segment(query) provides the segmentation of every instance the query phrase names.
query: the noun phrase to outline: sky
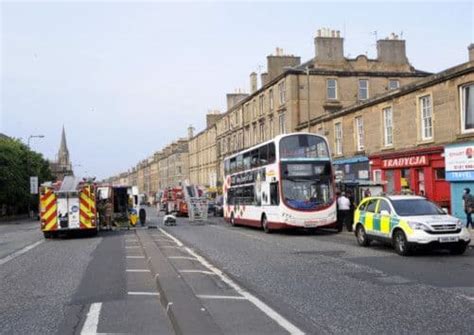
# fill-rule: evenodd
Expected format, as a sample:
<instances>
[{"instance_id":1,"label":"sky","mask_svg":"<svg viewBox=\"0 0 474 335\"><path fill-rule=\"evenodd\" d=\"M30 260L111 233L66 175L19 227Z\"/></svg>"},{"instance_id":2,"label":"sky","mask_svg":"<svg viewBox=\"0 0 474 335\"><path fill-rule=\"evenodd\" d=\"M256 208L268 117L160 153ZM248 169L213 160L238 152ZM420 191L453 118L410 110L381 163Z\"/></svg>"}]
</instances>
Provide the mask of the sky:
<instances>
[{"instance_id":1,"label":"sky","mask_svg":"<svg viewBox=\"0 0 474 335\"><path fill-rule=\"evenodd\" d=\"M205 128L205 115L210 110L225 110L225 94L240 89L249 91L249 75L252 71L265 72L266 57L279 47L289 54L299 55L304 62L314 56L314 37L318 28L325 27L340 30L345 39L344 52L349 57L365 54L374 59L376 55L375 41L394 32L406 39L407 55L412 65L421 70L438 72L468 60L467 46L474 41L474 5L470 2L367 2L234 2L230 3L204 2L66 2L56 1L27 3L1 2L0 132L26 141L29 135L44 134L42 139L32 139L30 146L50 159L55 158L60 143L61 127L65 126L70 154L76 175L96 176L100 179L125 171L179 137L186 137L188 125L193 125L198 132Z\"/></svg>"}]
</instances>

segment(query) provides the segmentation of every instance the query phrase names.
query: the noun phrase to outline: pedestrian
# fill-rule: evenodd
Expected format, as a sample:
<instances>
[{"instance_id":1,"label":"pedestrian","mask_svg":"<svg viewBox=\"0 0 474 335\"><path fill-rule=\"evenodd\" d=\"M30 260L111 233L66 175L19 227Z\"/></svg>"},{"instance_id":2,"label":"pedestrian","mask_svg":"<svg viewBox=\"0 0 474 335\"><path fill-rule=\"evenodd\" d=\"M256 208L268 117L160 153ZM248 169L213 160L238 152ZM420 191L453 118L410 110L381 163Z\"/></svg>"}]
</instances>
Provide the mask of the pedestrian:
<instances>
[{"instance_id":1,"label":"pedestrian","mask_svg":"<svg viewBox=\"0 0 474 335\"><path fill-rule=\"evenodd\" d=\"M462 199L463 199L464 210L466 214L466 228L470 227L468 226L474 227L473 225L472 218L472 213L474 209L474 197L470 192L470 188L466 188L465 187L464 192Z\"/></svg>"},{"instance_id":2,"label":"pedestrian","mask_svg":"<svg viewBox=\"0 0 474 335\"><path fill-rule=\"evenodd\" d=\"M342 192L340 197L338 198L337 202L340 215L341 225L345 225L348 231L352 231L351 224L347 221L349 221L349 217L351 204L349 199L346 197L345 192Z\"/></svg>"},{"instance_id":3,"label":"pedestrian","mask_svg":"<svg viewBox=\"0 0 474 335\"><path fill-rule=\"evenodd\" d=\"M346 220L346 229L350 232L352 232L352 226L354 218L355 207L355 199L353 194L351 190L348 190L346 196L350 203L350 207Z\"/></svg>"}]
</instances>

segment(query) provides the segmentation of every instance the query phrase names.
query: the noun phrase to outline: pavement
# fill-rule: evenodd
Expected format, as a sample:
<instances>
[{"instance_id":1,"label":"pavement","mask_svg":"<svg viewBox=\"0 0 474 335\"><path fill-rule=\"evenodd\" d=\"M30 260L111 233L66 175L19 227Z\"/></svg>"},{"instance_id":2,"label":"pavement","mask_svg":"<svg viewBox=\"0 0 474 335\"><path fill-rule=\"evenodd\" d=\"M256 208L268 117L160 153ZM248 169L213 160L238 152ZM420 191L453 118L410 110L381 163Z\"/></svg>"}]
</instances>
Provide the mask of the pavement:
<instances>
[{"instance_id":1,"label":"pavement","mask_svg":"<svg viewBox=\"0 0 474 335\"><path fill-rule=\"evenodd\" d=\"M444 333L465 334L474 330L474 249L470 248L463 256L452 256L444 252L420 252L411 257L399 257L390 247L375 243L369 248L358 247L352 233L335 234L329 230L315 232L299 231L265 234L261 230L243 227L231 227L220 218L211 217L205 223L191 222L185 218L179 218L176 226L163 226L154 209L148 209L148 218L158 229L138 228L130 230L103 232L97 238L87 238L77 235L49 240L44 240L36 222L25 221L15 225L0 225L0 334L86 334L109 333L152 334L335 334L415 333L420 334Z\"/></svg>"}]
</instances>

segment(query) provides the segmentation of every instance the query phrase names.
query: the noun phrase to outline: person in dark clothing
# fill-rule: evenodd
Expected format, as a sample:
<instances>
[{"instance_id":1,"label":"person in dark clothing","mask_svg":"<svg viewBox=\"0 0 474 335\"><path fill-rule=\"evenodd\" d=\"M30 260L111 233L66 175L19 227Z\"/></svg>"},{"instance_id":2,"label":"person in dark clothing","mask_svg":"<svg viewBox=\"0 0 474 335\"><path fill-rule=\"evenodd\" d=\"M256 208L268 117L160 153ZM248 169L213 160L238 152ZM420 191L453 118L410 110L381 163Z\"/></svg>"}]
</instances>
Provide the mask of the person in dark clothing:
<instances>
[{"instance_id":1,"label":"person in dark clothing","mask_svg":"<svg viewBox=\"0 0 474 335\"><path fill-rule=\"evenodd\" d=\"M470 188L465 188L464 191L463 197L464 210L466 214L466 228L470 227L468 226L474 227L473 225L472 218L472 213L474 209L474 197L470 192Z\"/></svg>"},{"instance_id":2,"label":"person in dark clothing","mask_svg":"<svg viewBox=\"0 0 474 335\"><path fill-rule=\"evenodd\" d=\"M350 203L350 208L348 213L347 214L346 221L345 223L347 231L352 232L352 225L354 220L355 204L355 199L353 194L351 190L347 191L347 198L349 199Z\"/></svg>"}]
</instances>

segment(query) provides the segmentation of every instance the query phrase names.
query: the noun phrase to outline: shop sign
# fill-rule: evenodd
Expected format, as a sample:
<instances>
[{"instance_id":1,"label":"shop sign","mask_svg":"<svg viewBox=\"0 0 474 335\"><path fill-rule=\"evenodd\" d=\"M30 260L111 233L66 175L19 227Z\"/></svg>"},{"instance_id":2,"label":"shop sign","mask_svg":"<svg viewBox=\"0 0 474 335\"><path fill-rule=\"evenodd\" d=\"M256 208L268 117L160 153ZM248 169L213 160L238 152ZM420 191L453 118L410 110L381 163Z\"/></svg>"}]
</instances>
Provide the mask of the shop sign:
<instances>
[{"instance_id":1,"label":"shop sign","mask_svg":"<svg viewBox=\"0 0 474 335\"><path fill-rule=\"evenodd\" d=\"M464 146L448 147L445 148L445 159L446 171L463 171L474 170L474 145L462 145Z\"/></svg>"},{"instance_id":2,"label":"shop sign","mask_svg":"<svg viewBox=\"0 0 474 335\"><path fill-rule=\"evenodd\" d=\"M390 159L386 159L382 161L382 168L388 169L391 168L415 167L420 166L424 166L428 165L428 158L425 154L420 156L416 156L397 158Z\"/></svg>"},{"instance_id":3,"label":"shop sign","mask_svg":"<svg viewBox=\"0 0 474 335\"><path fill-rule=\"evenodd\" d=\"M451 181L470 181L474 180L474 171L447 171L446 174L446 180Z\"/></svg>"}]
</instances>

